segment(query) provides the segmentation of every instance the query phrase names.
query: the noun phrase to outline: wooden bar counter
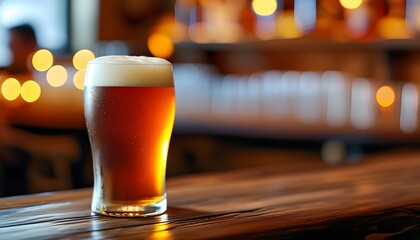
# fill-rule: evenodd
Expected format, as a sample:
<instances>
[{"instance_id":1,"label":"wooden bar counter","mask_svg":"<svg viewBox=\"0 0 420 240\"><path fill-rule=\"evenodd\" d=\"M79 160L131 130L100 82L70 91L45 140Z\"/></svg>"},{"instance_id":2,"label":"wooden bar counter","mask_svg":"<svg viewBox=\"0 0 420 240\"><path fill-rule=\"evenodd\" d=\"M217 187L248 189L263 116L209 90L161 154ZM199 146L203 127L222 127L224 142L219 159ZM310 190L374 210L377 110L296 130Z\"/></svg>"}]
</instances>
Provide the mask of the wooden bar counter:
<instances>
[{"instance_id":1,"label":"wooden bar counter","mask_svg":"<svg viewBox=\"0 0 420 240\"><path fill-rule=\"evenodd\" d=\"M420 239L420 151L410 151L406 150L369 156L358 163L338 166L324 166L321 162L303 160L281 166L238 170L220 173L207 173L169 179L167 185L169 208L165 214L149 218L118 218L90 215L91 189L86 189L12 197L0 199L0 239L43 239L47 238L62 239L92 239L115 238L144 239L345 239Z\"/></svg>"}]
</instances>

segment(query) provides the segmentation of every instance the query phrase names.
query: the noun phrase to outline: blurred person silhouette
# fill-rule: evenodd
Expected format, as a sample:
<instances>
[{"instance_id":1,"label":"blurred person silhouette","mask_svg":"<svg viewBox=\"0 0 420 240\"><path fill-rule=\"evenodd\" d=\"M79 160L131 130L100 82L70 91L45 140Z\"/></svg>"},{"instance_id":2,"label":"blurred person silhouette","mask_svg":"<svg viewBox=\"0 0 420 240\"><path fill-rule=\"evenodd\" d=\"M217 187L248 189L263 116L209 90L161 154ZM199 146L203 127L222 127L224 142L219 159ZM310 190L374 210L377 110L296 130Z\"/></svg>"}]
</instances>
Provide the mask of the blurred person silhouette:
<instances>
[{"instance_id":1,"label":"blurred person silhouette","mask_svg":"<svg viewBox=\"0 0 420 240\"><path fill-rule=\"evenodd\" d=\"M21 145L21 140L26 139L26 132L12 127L7 116L9 111L1 103L0 110L0 195L13 195L26 193L26 174L25 165L27 164L28 154ZM0 68L0 79L3 80L2 74L7 77L12 76L21 79L21 76L31 75L30 59L31 55L38 49L38 45L34 28L28 24L21 24L8 29L9 35L9 46L12 56L12 60L9 66Z\"/></svg>"},{"instance_id":2,"label":"blurred person silhouette","mask_svg":"<svg viewBox=\"0 0 420 240\"><path fill-rule=\"evenodd\" d=\"M12 55L12 61L10 65L4 68L0 68L0 71L15 75L29 74L31 71L30 57L38 49L38 45L36 36L34 28L28 24L22 24L9 29L9 47L11 51Z\"/></svg>"},{"instance_id":3,"label":"blurred person silhouette","mask_svg":"<svg viewBox=\"0 0 420 240\"><path fill-rule=\"evenodd\" d=\"M36 192L52 190L67 189L72 187L69 170L69 161L73 161L78 158L79 152L76 140L72 136L52 135L45 134L43 129L39 130L35 127L16 124L12 119L14 114L17 114L11 109L16 107L9 107L5 104L0 104L0 196L6 196L26 194L32 192ZM32 71L31 60L32 56L38 49L38 45L36 35L32 26L28 24L22 24L9 29L9 45L12 55L12 60L10 65L0 69L0 79L3 80L9 77L13 77L20 81L25 81L32 78ZM31 119L30 114L26 118Z\"/></svg>"}]
</instances>

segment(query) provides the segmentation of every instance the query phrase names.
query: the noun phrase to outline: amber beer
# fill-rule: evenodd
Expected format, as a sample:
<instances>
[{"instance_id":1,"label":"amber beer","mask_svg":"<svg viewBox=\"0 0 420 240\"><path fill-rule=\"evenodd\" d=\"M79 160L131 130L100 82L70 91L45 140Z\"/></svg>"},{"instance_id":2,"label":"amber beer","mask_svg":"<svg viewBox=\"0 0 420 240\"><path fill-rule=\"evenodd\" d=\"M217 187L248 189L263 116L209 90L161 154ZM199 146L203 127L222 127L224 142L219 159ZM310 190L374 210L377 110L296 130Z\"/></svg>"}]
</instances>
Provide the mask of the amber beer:
<instances>
[{"instance_id":1,"label":"amber beer","mask_svg":"<svg viewBox=\"0 0 420 240\"><path fill-rule=\"evenodd\" d=\"M93 158L94 176L94 186L92 204L92 212L112 216L150 216L162 213L166 210L165 175L168 148L173 126L175 110L175 99L172 70L172 65L167 61L159 58L119 56L107 56L98 58L89 62L85 82L85 114Z\"/></svg>"}]
</instances>

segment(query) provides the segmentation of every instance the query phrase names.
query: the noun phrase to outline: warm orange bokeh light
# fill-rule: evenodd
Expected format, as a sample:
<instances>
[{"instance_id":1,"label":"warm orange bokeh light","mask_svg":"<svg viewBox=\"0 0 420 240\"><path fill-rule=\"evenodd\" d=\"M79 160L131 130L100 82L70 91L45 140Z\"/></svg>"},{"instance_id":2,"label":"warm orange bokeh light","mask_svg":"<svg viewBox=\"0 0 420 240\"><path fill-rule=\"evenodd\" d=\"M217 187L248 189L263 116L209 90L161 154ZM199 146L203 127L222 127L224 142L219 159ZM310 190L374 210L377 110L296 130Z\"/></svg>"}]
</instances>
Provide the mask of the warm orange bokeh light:
<instances>
[{"instance_id":1,"label":"warm orange bokeh light","mask_svg":"<svg viewBox=\"0 0 420 240\"><path fill-rule=\"evenodd\" d=\"M363 0L339 0L339 1L344 8L349 9L353 9L357 8L362 4Z\"/></svg>"},{"instance_id":2,"label":"warm orange bokeh light","mask_svg":"<svg viewBox=\"0 0 420 240\"><path fill-rule=\"evenodd\" d=\"M167 35L159 33L155 33L148 37L147 43L149 50L153 55L157 57L166 58L170 57L173 53L174 49L174 46L172 41Z\"/></svg>"},{"instance_id":3,"label":"warm orange bokeh light","mask_svg":"<svg viewBox=\"0 0 420 240\"><path fill-rule=\"evenodd\" d=\"M24 83L21 88L21 95L22 97L25 101L30 103L35 101L40 97L41 93L41 89L40 85L36 82L32 80L29 80Z\"/></svg>"},{"instance_id":4,"label":"warm orange bokeh light","mask_svg":"<svg viewBox=\"0 0 420 240\"><path fill-rule=\"evenodd\" d=\"M73 63L74 67L78 70L86 70L88 62L94 59L95 57L94 53L91 51L87 49L83 49L74 54L73 59Z\"/></svg>"},{"instance_id":5,"label":"warm orange bokeh light","mask_svg":"<svg viewBox=\"0 0 420 240\"><path fill-rule=\"evenodd\" d=\"M407 24L407 23L404 18L390 17L386 17L382 19L381 19L378 25L378 31L381 37L385 38L386 39L407 39L411 37L412 37L408 29Z\"/></svg>"},{"instance_id":6,"label":"warm orange bokeh light","mask_svg":"<svg viewBox=\"0 0 420 240\"><path fill-rule=\"evenodd\" d=\"M18 80L14 78L7 78L3 83L1 87L1 92L4 98L9 101L12 101L19 97L20 93L20 90L21 86Z\"/></svg>"},{"instance_id":7,"label":"warm orange bokeh light","mask_svg":"<svg viewBox=\"0 0 420 240\"><path fill-rule=\"evenodd\" d=\"M392 105L394 103L395 99L395 94L393 89L389 86L382 86L381 89L380 87L376 93L376 99L379 105L383 107L388 107Z\"/></svg>"},{"instance_id":8,"label":"warm orange bokeh light","mask_svg":"<svg viewBox=\"0 0 420 240\"><path fill-rule=\"evenodd\" d=\"M35 53L32 58L32 64L35 69L39 71L45 71L49 69L52 66L53 62L53 57L52 53L48 50L44 49L41 49L36 52Z\"/></svg>"},{"instance_id":9,"label":"warm orange bokeh light","mask_svg":"<svg viewBox=\"0 0 420 240\"><path fill-rule=\"evenodd\" d=\"M67 71L63 66L59 65L55 65L49 69L46 76L48 82L51 86L55 87L59 87L63 85L67 80L68 75Z\"/></svg>"},{"instance_id":10,"label":"warm orange bokeh light","mask_svg":"<svg viewBox=\"0 0 420 240\"><path fill-rule=\"evenodd\" d=\"M82 71L78 71L74 74L73 79L73 83L75 87L81 90L84 90L84 85L85 73L86 71L84 70L80 70Z\"/></svg>"}]
</instances>

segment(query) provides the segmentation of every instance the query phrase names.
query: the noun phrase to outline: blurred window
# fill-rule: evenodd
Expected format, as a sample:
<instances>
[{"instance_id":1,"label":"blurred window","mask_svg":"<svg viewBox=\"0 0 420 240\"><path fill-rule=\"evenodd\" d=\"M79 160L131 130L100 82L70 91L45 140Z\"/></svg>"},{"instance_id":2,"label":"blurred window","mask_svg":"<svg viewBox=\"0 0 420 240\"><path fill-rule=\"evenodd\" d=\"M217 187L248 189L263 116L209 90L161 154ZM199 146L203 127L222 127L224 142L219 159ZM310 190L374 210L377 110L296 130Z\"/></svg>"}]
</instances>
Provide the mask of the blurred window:
<instances>
[{"instance_id":1,"label":"blurred window","mask_svg":"<svg viewBox=\"0 0 420 240\"><path fill-rule=\"evenodd\" d=\"M8 35L7 28L26 23L33 26L36 32L38 43L41 48L45 48L53 50L62 50L68 45L68 23L67 11L68 1L60 0L0 0L0 66L5 66L9 64L11 60L11 56L8 46Z\"/></svg>"}]
</instances>

